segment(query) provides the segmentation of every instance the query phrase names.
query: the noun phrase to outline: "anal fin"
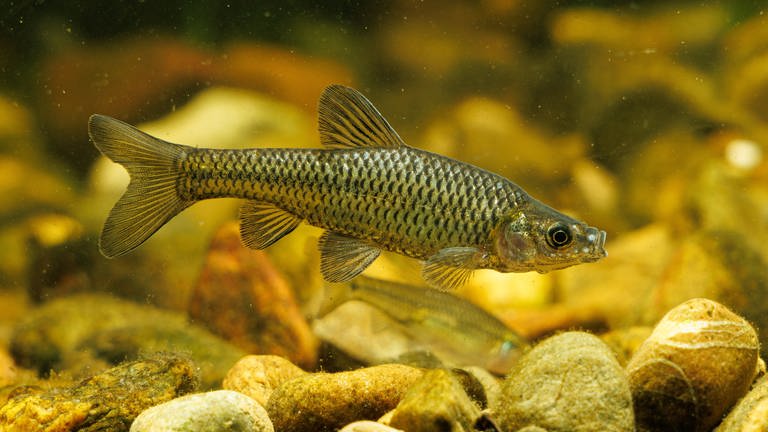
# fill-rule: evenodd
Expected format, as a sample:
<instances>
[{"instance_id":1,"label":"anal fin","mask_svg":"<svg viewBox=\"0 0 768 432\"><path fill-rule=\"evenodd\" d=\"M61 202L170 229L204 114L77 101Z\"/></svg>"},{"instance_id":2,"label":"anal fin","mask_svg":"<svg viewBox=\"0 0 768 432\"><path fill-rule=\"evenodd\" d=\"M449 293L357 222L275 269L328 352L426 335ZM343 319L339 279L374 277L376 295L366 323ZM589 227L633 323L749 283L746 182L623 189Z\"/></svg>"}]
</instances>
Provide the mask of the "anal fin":
<instances>
[{"instance_id":1,"label":"anal fin","mask_svg":"<svg viewBox=\"0 0 768 432\"><path fill-rule=\"evenodd\" d=\"M344 282L350 280L362 272L380 255L381 249L373 243L333 232L325 231L319 239L319 247L321 254L320 265L322 277L329 282Z\"/></svg>"},{"instance_id":2,"label":"anal fin","mask_svg":"<svg viewBox=\"0 0 768 432\"><path fill-rule=\"evenodd\" d=\"M448 247L440 250L425 261L422 270L422 276L429 286L443 290L454 289L466 283L470 277L472 273L477 267L477 263L480 256L480 252L477 248L471 247Z\"/></svg>"},{"instance_id":3,"label":"anal fin","mask_svg":"<svg viewBox=\"0 0 768 432\"><path fill-rule=\"evenodd\" d=\"M295 229L301 221L298 217L270 204L254 201L246 201L240 209L240 231L242 242L247 246L254 249L263 249L271 245Z\"/></svg>"}]
</instances>

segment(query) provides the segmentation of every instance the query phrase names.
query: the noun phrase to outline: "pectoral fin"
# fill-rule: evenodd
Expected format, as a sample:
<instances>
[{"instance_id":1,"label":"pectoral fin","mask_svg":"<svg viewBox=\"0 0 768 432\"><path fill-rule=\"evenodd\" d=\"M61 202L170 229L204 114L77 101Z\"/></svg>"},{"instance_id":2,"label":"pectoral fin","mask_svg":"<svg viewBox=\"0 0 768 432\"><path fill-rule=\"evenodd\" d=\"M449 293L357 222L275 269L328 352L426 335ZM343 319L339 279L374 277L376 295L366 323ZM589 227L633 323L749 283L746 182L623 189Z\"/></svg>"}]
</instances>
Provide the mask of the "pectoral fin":
<instances>
[{"instance_id":1,"label":"pectoral fin","mask_svg":"<svg viewBox=\"0 0 768 432\"><path fill-rule=\"evenodd\" d=\"M320 265L322 277L329 282L344 282L352 279L363 271L379 256L381 249L373 243L332 232L326 231L321 236L319 240L319 247L321 254Z\"/></svg>"},{"instance_id":2,"label":"pectoral fin","mask_svg":"<svg viewBox=\"0 0 768 432\"><path fill-rule=\"evenodd\" d=\"M240 230L242 242L247 246L254 249L263 249L271 245L275 242L295 229L301 221L299 218L285 211L270 204L253 201L246 201L240 209L240 220L241 218Z\"/></svg>"},{"instance_id":3,"label":"pectoral fin","mask_svg":"<svg viewBox=\"0 0 768 432\"><path fill-rule=\"evenodd\" d=\"M422 276L429 286L443 290L450 289L454 289L466 283L472 273L477 267L477 263L480 256L480 252L477 248L471 247L451 247L442 249L430 257L426 260L422 269Z\"/></svg>"}]
</instances>

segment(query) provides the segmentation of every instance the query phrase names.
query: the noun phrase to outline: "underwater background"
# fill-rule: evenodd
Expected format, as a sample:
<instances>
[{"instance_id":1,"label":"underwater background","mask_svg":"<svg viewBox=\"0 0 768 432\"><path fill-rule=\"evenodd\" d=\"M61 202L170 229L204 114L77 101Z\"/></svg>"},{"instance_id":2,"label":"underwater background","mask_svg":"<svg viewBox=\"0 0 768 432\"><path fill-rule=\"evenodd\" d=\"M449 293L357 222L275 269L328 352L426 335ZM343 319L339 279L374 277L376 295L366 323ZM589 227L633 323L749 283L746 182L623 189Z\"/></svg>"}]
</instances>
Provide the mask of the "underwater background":
<instances>
[{"instance_id":1,"label":"underwater background","mask_svg":"<svg viewBox=\"0 0 768 432\"><path fill-rule=\"evenodd\" d=\"M250 398L215 402L254 413L242 430L335 430L358 420L375 420L396 409L370 430L600 430L718 430L746 430L749 420L766 426L764 364L758 347L768 342L768 6L759 1L585 2L494 0L470 1L245 1L81 2L10 0L0 12L0 430L128 430L137 414L188 393L228 389ZM354 87L371 100L408 144L467 162L507 177L542 202L607 232L606 259L545 274L477 271L468 285L450 293L481 307L535 347L508 371L509 376L547 376L529 385L481 371L448 374L441 366L474 366L432 356L453 338L475 336L452 333L441 340L418 340L422 330L397 323L372 306L351 302L320 318L325 292L316 245L321 230L304 225L265 251L248 250L238 241L238 200L210 200L187 209L132 254L109 260L99 254L98 238L104 219L129 182L125 170L101 156L88 138L88 117L95 113L113 116L165 140L204 148L319 147L316 103L325 86L336 83ZM572 382L562 411L519 412L518 396L538 388L544 395L575 364L588 364L583 381ZM365 275L419 286L419 262L385 253ZM436 420L415 401L434 400L438 406L460 406ZM380 383L380 394L356 394L361 382ZM316 387L329 406L310 405ZM255 381L268 392L260 397L248 389ZM291 414L315 410L324 414L306 418ZM161 430L157 422L131 430ZM427 308L418 312L422 318L440 314ZM434 396L455 392L458 402ZM188 430L216 430L216 426L194 426Z\"/></svg>"}]
</instances>

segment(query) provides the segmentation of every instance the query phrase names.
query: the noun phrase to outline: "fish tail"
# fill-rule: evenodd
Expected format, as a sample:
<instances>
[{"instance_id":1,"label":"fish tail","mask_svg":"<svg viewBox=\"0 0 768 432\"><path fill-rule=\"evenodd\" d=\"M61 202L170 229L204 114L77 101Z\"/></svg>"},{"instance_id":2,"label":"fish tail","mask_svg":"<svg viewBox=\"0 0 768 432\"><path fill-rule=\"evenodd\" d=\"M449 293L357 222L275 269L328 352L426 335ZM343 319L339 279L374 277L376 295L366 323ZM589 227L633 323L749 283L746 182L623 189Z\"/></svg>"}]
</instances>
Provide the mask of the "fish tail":
<instances>
[{"instance_id":1,"label":"fish tail","mask_svg":"<svg viewBox=\"0 0 768 432\"><path fill-rule=\"evenodd\" d=\"M178 195L177 183L180 173L180 161L185 153L185 147L158 139L147 134L130 125L107 116L99 115L92 115L89 120L89 135L95 146L111 160L124 166L130 176L130 182L125 192L110 212L102 231L99 243L100 252L108 259L125 254L140 245L169 220L195 201L184 200Z\"/></svg>"}]
</instances>

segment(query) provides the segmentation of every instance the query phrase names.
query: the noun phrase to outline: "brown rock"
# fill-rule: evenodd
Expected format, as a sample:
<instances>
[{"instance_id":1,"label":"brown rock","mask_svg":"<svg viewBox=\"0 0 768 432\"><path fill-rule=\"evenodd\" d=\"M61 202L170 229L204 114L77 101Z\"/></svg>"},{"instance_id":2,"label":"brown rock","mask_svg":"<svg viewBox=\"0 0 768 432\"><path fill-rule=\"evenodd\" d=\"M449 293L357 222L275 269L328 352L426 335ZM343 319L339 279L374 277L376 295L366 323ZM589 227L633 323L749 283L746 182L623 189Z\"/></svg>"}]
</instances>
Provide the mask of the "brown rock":
<instances>
[{"instance_id":1,"label":"brown rock","mask_svg":"<svg viewBox=\"0 0 768 432\"><path fill-rule=\"evenodd\" d=\"M285 357L304 368L312 369L317 359L317 342L300 310L290 286L272 264L265 252L249 249L241 244L238 223L233 222L222 227L213 240L198 282L192 293L188 310L192 318L203 323L213 331L250 353L271 354Z\"/></svg>"},{"instance_id":2,"label":"brown rock","mask_svg":"<svg viewBox=\"0 0 768 432\"><path fill-rule=\"evenodd\" d=\"M334 431L356 420L375 420L397 405L406 391L424 373L419 369L397 364L387 364L347 372L331 373L314 373L301 376L285 383L274 391L270 397L266 408L276 430L281 431L307 432Z\"/></svg>"},{"instance_id":3,"label":"brown rock","mask_svg":"<svg viewBox=\"0 0 768 432\"><path fill-rule=\"evenodd\" d=\"M128 362L87 379L72 387L51 389L47 391L36 389L21 390L0 408L0 430L9 432L20 431L70 432L74 430L86 432L93 432L106 430L127 431L134 418L143 410L195 390L197 384L196 367L188 360L177 356L159 355L157 357Z\"/></svg>"},{"instance_id":4,"label":"brown rock","mask_svg":"<svg viewBox=\"0 0 768 432\"><path fill-rule=\"evenodd\" d=\"M758 343L756 333L749 323L718 303L705 299L692 299L669 311L656 327L650 337L642 344L626 367L632 393L637 423L640 430L657 431L677 430L698 431L708 431L719 422L726 410L745 394L756 373L758 365Z\"/></svg>"},{"instance_id":5,"label":"brown rock","mask_svg":"<svg viewBox=\"0 0 768 432\"><path fill-rule=\"evenodd\" d=\"M251 355L242 358L228 371L222 385L224 389L233 390L249 396L265 407L273 390L289 380L307 373L282 357L267 355Z\"/></svg>"}]
</instances>

